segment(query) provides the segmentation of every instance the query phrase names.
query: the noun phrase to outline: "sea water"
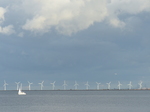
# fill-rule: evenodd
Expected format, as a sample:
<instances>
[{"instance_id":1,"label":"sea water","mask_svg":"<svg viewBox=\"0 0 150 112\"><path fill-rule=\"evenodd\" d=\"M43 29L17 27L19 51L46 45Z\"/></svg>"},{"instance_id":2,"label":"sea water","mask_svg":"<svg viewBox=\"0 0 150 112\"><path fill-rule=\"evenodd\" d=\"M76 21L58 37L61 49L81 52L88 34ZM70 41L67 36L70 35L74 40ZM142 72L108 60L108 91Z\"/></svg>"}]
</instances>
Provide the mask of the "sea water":
<instances>
[{"instance_id":1,"label":"sea water","mask_svg":"<svg viewBox=\"0 0 150 112\"><path fill-rule=\"evenodd\" d=\"M143 90L145 91L24 91L28 94L27 95L21 96L17 95L17 91L0 91L0 112L150 112L150 91Z\"/></svg>"}]
</instances>

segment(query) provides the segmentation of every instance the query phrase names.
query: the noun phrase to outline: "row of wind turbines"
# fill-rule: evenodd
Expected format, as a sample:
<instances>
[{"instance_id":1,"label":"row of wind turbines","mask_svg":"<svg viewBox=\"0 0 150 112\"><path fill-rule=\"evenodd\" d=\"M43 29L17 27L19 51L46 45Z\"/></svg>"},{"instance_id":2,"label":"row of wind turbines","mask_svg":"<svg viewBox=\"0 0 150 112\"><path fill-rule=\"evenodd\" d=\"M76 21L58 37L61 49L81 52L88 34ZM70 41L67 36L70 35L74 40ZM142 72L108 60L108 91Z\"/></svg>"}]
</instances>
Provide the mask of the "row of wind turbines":
<instances>
[{"instance_id":1,"label":"row of wind turbines","mask_svg":"<svg viewBox=\"0 0 150 112\"><path fill-rule=\"evenodd\" d=\"M44 84L43 86L44 82L43 80L42 82L38 83L40 86L40 90L43 90ZM79 83L78 85L77 81L75 81L74 88L76 91L78 89ZM128 85L127 83L128 87L128 89L132 89L133 86L131 80ZM89 86L88 80L85 84L86 88L86 90L89 90L90 84ZM28 90L31 90L31 85L34 84L28 81ZM64 87L64 89L65 91L67 86L68 86L65 80L62 86ZM101 83L96 82L97 86L97 90L100 90ZM3 87L4 85L4 90L8 90L6 88L8 84L7 84L5 80L4 79L4 83ZM110 90L111 88L111 82L105 84L107 84L107 89ZM118 86L117 84L119 91L121 89L122 83L121 85L120 81L118 81ZM142 83L144 82L141 81L137 84L139 85L139 89L142 89ZM52 89L55 90L55 82L57 81L52 82L54 83L49 83L52 85ZM23 84L19 82L15 82L15 83L17 86L17 90L19 90L19 83L21 85Z\"/></svg>"}]
</instances>

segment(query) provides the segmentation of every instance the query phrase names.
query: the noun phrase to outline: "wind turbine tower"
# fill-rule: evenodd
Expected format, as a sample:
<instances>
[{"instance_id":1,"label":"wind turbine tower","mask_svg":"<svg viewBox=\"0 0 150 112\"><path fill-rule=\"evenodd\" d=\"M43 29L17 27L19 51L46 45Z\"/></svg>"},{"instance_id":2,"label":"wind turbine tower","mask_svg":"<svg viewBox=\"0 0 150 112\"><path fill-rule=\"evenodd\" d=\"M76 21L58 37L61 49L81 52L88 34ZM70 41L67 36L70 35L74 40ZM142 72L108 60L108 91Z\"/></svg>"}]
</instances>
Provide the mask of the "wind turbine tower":
<instances>
[{"instance_id":1,"label":"wind turbine tower","mask_svg":"<svg viewBox=\"0 0 150 112\"><path fill-rule=\"evenodd\" d=\"M8 85L4 79L4 83L3 87L4 85L4 90L6 90L6 86Z\"/></svg>"},{"instance_id":2,"label":"wind turbine tower","mask_svg":"<svg viewBox=\"0 0 150 112\"><path fill-rule=\"evenodd\" d=\"M100 85L101 83L96 82L97 86L97 90L101 89L100 88Z\"/></svg>"},{"instance_id":3,"label":"wind turbine tower","mask_svg":"<svg viewBox=\"0 0 150 112\"><path fill-rule=\"evenodd\" d=\"M119 80L118 82L118 86L120 91L120 88L122 85Z\"/></svg>"},{"instance_id":4,"label":"wind turbine tower","mask_svg":"<svg viewBox=\"0 0 150 112\"><path fill-rule=\"evenodd\" d=\"M75 82L74 87L75 85L75 90L77 90L77 88L79 85L76 81Z\"/></svg>"},{"instance_id":5,"label":"wind turbine tower","mask_svg":"<svg viewBox=\"0 0 150 112\"><path fill-rule=\"evenodd\" d=\"M55 80L53 83L49 83L52 84L53 90L55 89Z\"/></svg>"},{"instance_id":6,"label":"wind turbine tower","mask_svg":"<svg viewBox=\"0 0 150 112\"><path fill-rule=\"evenodd\" d=\"M88 84L88 80L87 83L85 85L87 90L88 90L90 85Z\"/></svg>"},{"instance_id":7,"label":"wind turbine tower","mask_svg":"<svg viewBox=\"0 0 150 112\"><path fill-rule=\"evenodd\" d=\"M111 82L105 84L109 85L108 86L108 90L110 90L110 86Z\"/></svg>"},{"instance_id":8,"label":"wind turbine tower","mask_svg":"<svg viewBox=\"0 0 150 112\"><path fill-rule=\"evenodd\" d=\"M139 84L139 89L142 89L142 83L144 82L141 81L137 84Z\"/></svg>"},{"instance_id":9,"label":"wind turbine tower","mask_svg":"<svg viewBox=\"0 0 150 112\"><path fill-rule=\"evenodd\" d=\"M41 89L42 91L44 86L43 85L44 81L40 82L42 83L37 83L41 85Z\"/></svg>"},{"instance_id":10,"label":"wind turbine tower","mask_svg":"<svg viewBox=\"0 0 150 112\"><path fill-rule=\"evenodd\" d=\"M64 90L66 90L66 85L67 87L66 81L64 79L64 84L61 86L64 86Z\"/></svg>"},{"instance_id":11,"label":"wind turbine tower","mask_svg":"<svg viewBox=\"0 0 150 112\"><path fill-rule=\"evenodd\" d=\"M17 86L17 90L19 90L19 83L21 82L15 82Z\"/></svg>"},{"instance_id":12,"label":"wind turbine tower","mask_svg":"<svg viewBox=\"0 0 150 112\"><path fill-rule=\"evenodd\" d=\"M128 85L130 90L132 87L132 82L130 80L130 82Z\"/></svg>"},{"instance_id":13,"label":"wind turbine tower","mask_svg":"<svg viewBox=\"0 0 150 112\"><path fill-rule=\"evenodd\" d=\"M32 84L34 83L30 83L28 80L29 87L28 87L30 91L31 89L31 84Z\"/></svg>"}]
</instances>

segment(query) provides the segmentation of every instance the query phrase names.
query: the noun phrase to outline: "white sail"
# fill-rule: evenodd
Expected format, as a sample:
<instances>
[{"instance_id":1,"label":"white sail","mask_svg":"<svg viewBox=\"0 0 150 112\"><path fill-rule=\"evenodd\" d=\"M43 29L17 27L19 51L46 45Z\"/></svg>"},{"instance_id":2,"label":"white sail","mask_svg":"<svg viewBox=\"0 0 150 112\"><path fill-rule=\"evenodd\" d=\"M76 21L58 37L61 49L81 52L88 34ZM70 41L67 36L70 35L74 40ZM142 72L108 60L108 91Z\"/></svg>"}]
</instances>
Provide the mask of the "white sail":
<instances>
[{"instance_id":1,"label":"white sail","mask_svg":"<svg viewBox=\"0 0 150 112\"><path fill-rule=\"evenodd\" d=\"M22 87L22 83L21 86L18 91L18 95L26 95L26 93L21 90Z\"/></svg>"}]
</instances>

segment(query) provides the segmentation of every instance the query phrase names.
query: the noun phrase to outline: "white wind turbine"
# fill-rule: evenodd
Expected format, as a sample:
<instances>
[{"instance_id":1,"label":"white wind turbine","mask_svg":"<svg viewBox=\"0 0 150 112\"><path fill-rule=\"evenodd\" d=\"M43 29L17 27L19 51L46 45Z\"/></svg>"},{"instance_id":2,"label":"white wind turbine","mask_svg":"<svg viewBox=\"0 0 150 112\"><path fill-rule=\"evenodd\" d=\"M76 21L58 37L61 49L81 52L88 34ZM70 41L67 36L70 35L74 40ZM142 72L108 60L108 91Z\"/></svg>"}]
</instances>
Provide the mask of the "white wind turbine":
<instances>
[{"instance_id":1,"label":"white wind turbine","mask_svg":"<svg viewBox=\"0 0 150 112\"><path fill-rule=\"evenodd\" d=\"M130 82L128 85L130 90L132 87L132 82L130 80Z\"/></svg>"},{"instance_id":2,"label":"white wind turbine","mask_svg":"<svg viewBox=\"0 0 150 112\"><path fill-rule=\"evenodd\" d=\"M110 90L110 86L111 82L105 84L109 85L108 86L108 90Z\"/></svg>"},{"instance_id":3,"label":"white wind turbine","mask_svg":"<svg viewBox=\"0 0 150 112\"><path fill-rule=\"evenodd\" d=\"M120 88L122 85L119 80L118 82L118 86L120 91Z\"/></svg>"},{"instance_id":4,"label":"white wind turbine","mask_svg":"<svg viewBox=\"0 0 150 112\"><path fill-rule=\"evenodd\" d=\"M31 90L31 84L32 84L34 83L30 83L28 80L29 87L28 85L29 90Z\"/></svg>"},{"instance_id":5,"label":"white wind turbine","mask_svg":"<svg viewBox=\"0 0 150 112\"><path fill-rule=\"evenodd\" d=\"M137 84L139 85L139 89L142 89L142 83L144 82L141 81Z\"/></svg>"},{"instance_id":6,"label":"white wind turbine","mask_svg":"<svg viewBox=\"0 0 150 112\"><path fill-rule=\"evenodd\" d=\"M15 82L17 86L17 90L19 90L19 83L21 82Z\"/></svg>"},{"instance_id":7,"label":"white wind turbine","mask_svg":"<svg viewBox=\"0 0 150 112\"><path fill-rule=\"evenodd\" d=\"M100 85L101 83L96 82L97 86L97 90L101 89L100 88Z\"/></svg>"},{"instance_id":8,"label":"white wind turbine","mask_svg":"<svg viewBox=\"0 0 150 112\"><path fill-rule=\"evenodd\" d=\"M37 83L41 85L41 89L42 91L44 86L43 85L44 81L40 82L42 83Z\"/></svg>"},{"instance_id":9,"label":"white wind turbine","mask_svg":"<svg viewBox=\"0 0 150 112\"><path fill-rule=\"evenodd\" d=\"M79 85L76 81L75 82L74 87L75 85L75 90L77 90L77 88Z\"/></svg>"},{"instance_id":10,"label":"white wind turbine","mask_svg":"<svg viewBox=\"0 0 150 112\"><path fill-rule=\"evenodd\" d=\"M90 85L88 84L88 80L87 83L85 85L87 90L88 90Z\"/></svg>"},{"instance_id":11,"label":"white wind turbine","mask_svg":"<svg viewBox=\"0 0 150 112\"><path fill-rule=\"evenodd\" d=\"M66 81L64 79L64 84L61 86L64 86L64 90L66 90L66 85L67 87Z\"/></svg>"},{"instance_id":12,"label":"white wind turbine","mask_svg":"<svg viewBox=\"0 0 150 112\"><path fill-rule=\"evenodd\" d=\"M8 85L4 79L4 83L3 87L4 85L4 90L6 90L6 86Z\"/></svg>"},{"instance_id":13,"label":"white wind turbine","mask_svg":"<svg viewBox=\"0 0 150 112\"><path fill-rule=\"evenodd\" d=\"M53 90L55 89L55 82L57 81L52 82L54 83L49 83L52 84Z\"/></svg>"}]
</instances>

